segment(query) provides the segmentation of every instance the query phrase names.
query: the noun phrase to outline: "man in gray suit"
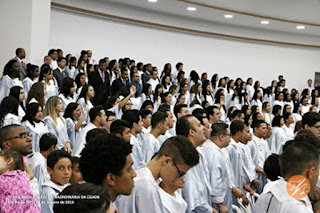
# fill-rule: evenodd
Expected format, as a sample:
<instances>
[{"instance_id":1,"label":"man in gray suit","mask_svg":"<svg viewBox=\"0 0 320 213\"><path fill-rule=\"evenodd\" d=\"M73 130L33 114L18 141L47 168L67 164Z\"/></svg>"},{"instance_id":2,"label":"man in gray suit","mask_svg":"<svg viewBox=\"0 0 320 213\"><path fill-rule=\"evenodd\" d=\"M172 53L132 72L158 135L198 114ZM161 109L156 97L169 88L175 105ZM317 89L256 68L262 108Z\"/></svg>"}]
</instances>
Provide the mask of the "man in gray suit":
<instances>
[{"instance_id":1,"label":"man in gray suit","mask_svg":"<svg viewBox=\"0 0 320 213\"><path fill-rule=\"evenodd\" d=\"M21 81L27 76L27 65L21 60L24 59L26 56L25 49L23 48L17 48L15 52L16 53L16 57L12 59L19 61L18 62L20 66L20 68L19 77Z\"/></svg>"},{"instance_id":2,"label":"man in gray suit","mask_svg":"<svg viewBox=\"0 0 320 213\"><path fill-rule=\"evenodd\" d=\"M67 72L65 70L66 63L66 59L67 58L61 57L60 58L59 57L57 61L58 65L58 68L53 71L53 75L57 82L60 89L61 90L62 85L62 81L65 77L69 77Z\"/></svg>"}]
</instances>

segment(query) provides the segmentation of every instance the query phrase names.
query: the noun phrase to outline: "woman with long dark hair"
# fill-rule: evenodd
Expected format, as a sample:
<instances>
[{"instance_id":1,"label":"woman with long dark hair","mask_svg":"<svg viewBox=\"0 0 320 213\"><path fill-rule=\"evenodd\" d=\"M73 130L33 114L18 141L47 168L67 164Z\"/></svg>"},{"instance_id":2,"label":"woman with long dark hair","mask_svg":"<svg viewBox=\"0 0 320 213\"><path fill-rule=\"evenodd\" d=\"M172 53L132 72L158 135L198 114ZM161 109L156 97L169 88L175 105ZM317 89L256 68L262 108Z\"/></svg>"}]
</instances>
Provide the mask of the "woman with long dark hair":
<instances>
[{"instance_id":1,"label":"woman with long dark hair","mask_svg":"<svg viewBox=\"0 0 320 213\"><path fill-rule=\"evenodd\" d=\"M73 79L69 77L67 77L62 80L62 84L61 93L59 95L63 103L63 112L64 112L68 104L72 102L75 102L74 98L74 94L76 86L76 85Z\"/></svg>"},{"instance_id":2,"label":"woman with long dark hair","mask_svg":"<svg viewBox=\"0 0 320 213\"><path fill-rule=\"evenodd\" d=\"M87 84L83 87L81 92L79 96L79 98L77 102L82 108L85 112L86 116L84 121L87 125L89 122L89 113L90 109L94 107L92 103L92 100L95 94L94 89L92 86Z\"/></svg>"},{"instance_id":3,"label":"woman with long dark hair","mask_svg":"<svg viewBox=\"0 0 320 213\"><path fill-rule=\"evenodd\" d=\"M46 90L45 101L47 101L50 97L58 95L58 85L56 81L55 81L53 77L53 73L52 69L48 66L44 66L46 67L43 67L40 73L39 79L39 83L40 82L44 83Z\"/></svg>"},{"instance_id":4,"label":"woman with long dark hair","mask_svg":"<svg viewBox=\"0 0 320 213\"><path fill-rule=\"evenodd\" d=\"M33 137L32 143L33 145L33 150L34 152L38 152L40 151L39 144L40 139L42 135L49 132L48 128L42 120L43 114L43 110L42 106L38 103L32 102L34 103L29 103L26 107L26 115L23 117L21 125L26 128L26 129Z\"/></svg>"},{"instance_id":5,"label":"woman with long dark hair","mask_svg":"<svg viewBox=\"0 0 320 213\"><path fill-rule=\"evenodd\" d=\"M3 99L0 105L0 128L6 126L10 125L15 124L21 125L21 119L18 115L19 101L15 98L11 96L8 96Z\"/></svg>"},{"instance_id":6,"label":"woman with long dark hair","mask_svg":"<svg viewBox=\"0 0 320 213\"><path fill-rule=\"evenodd\" d=\"M25 94L24 89L22 87L18 86L15 86L10 89L9 97L10 96L11 96L17 99L19 103L18 114L18 115L21 119L25 116L26 112L26 110L24 106Z\"/></svg>"},{"instance_id":7,"label":"woman with long dark hair","mask_svg":"<svg viewBox=\"0 0 320 213\"><path fill-rule=\"evenodd\" d=\"M25 93L25 101L26 99L32 85L37 82L38 82L40 73L39 67L37 65L29 64L31 63L27 64L27 76L22 82Z\"/></svg>"}]
</instances>

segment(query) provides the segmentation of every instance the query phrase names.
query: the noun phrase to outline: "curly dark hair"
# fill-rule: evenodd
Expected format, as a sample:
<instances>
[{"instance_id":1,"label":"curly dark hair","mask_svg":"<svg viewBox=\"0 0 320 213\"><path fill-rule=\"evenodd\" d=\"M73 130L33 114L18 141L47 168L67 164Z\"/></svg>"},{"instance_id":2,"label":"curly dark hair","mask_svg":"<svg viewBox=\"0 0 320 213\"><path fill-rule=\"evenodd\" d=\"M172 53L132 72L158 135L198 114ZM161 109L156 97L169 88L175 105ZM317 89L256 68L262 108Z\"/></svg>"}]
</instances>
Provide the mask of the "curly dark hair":
<instances>
[{"instance_id":1,"label":"curly dark hair","mask_svg":"<svg viewBox=\"0 0 320 213\"><path fill-rule=\"evenodd\" d=\"M95 139L86 144L85 148L82 151L80 159L79 167L85 181L93 183L98 185L102 184L108 173L112 173L120 177L123 169L126 163L126 158L132 151L132 145L126 142L121 138L106 133L96 136Z\"/></svg>"}]
</instances>

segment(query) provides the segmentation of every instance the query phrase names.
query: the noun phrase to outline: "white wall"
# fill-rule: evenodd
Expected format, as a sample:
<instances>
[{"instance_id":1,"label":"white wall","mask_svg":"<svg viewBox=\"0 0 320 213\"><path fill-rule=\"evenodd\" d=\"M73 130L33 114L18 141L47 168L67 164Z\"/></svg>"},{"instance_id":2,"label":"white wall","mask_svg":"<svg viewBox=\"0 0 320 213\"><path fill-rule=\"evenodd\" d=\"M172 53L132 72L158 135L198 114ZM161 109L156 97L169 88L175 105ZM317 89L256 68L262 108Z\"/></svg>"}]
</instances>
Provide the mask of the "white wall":
<instances>
[{"instance_id":1,"label":"white wall","mask_svg":"<svg viewBox=\"0 0 320 213\"><path fill-rule=\"evenodd\" d=\"M184 70L189 73L193 68L199 73L208 72L210 77L215 73L232 78L241 77L245 79L250 76L261 81L262 86L269 86L272 80L277 78L279 74L284 75L287 80L288 89L294 87L300 90L305 86L308 78L314 78L314 72L320 71L320 52L316 49L299 48L253 43L202 36L146 27L130 24L64 11L57 9L52 9L51 14L50 37L49 48L62 48L65 54L70 53L78 57L81 49L92 49L94 54L95 59L107 56L112 59L127 56L136 60L146 63L150 62L162 70L164 64L169 62L173 65L180 61L184 63Z\"/></svg>"}]
</instances>

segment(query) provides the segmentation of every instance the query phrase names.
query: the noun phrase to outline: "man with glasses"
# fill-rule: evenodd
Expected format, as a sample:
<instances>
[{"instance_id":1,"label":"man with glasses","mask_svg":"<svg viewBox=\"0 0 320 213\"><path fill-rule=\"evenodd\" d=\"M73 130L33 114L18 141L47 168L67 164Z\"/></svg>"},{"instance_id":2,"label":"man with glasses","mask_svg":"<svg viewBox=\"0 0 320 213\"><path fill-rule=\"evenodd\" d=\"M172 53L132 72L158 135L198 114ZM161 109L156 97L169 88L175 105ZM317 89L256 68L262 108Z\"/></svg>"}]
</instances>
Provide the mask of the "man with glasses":
<instances>
[{"instance_id":1,"label":"man with glasses","mask_svg":"<svg viewBox=\"0 0 320 213\"><path fill-rule=\"evenodd\" d=\"M118 200L119 206L118 210L123 213L161 213L165 212L165 205L159 194L159 186L157 181L160 177L162 181L172 183L186 174L188 170L199 162L199 155L193 144L186 138L182 136L177 136L168 139L164 142L160 149L151 161L136 171L137 176L134 180L135 182L135 186L130 196L120 196Z\"/></svg>"},{"instance_id":2,"label":"man with glasses","mask_svg":"<svg viewBox=\"0 0 320 213\"><path fill-rule=\"evenodd\" d=\"M231 135L227 125L223 123L216 123L211 126L212 130L210 138L203 144L202 149L205 157L208 163L209 177L210 184L212 188L212 195L211 200L213 207L217 210L222 213L227 213L232 210L232 199L231 186L229 183L227 168L222 152L222 148L226 147L230 144Z\"/></svg>"},{"instance_id":3,"label":"man with glasses","mask_svg":"<svg viewBox=\"0 0 320 213\"><path fill-rule=\"evenodd\" d=\"M218 212L212 208L211 201L212 190L209 181L209 176L207 164L206 160L200 147L205 141L206 139L204 132L204 127L201 123L195 116L190 115L186 115L179 118L176 125L176 131L177 135L181 135L187 137L192 143L196 147L200 157L199 164L191 169L186 176L185 181L185 186L182 190L182 195L184 199L188 204L186 213L196 212L207 213Z\"/></svg>"},{"instance_id":4,"label":"man with glasses","mask_svg":"<svg viewBox=\"0 0 320 213\"><path fill-rule=\"evenodd\" d=\"M320 137L320 114L315 112L308 112L304 114L302 118L302 125L304 129L309 129L315 136Z\"/></svg>"},{"instance_id":5,"label":"man with glasses","mask_svg":"<svg viewBox=\"0 0 320 213\"><path fill-rule=\"evenodd\" d=\"M24 160L27 160L26 156L32 153L32 135L23 127L19 125L15 124L11 125L10 125L0 128L0 149L10 149L16 151L18 151L24 158ZM40 196L39 193L39 187L38 182L36 178L32 178L32 180L30 180L30 186L35 198L39 201ZM28 165L28 162L24 162L26 170L29 170L32 174L32 172Z\"/></svg>"}]
</instances>

